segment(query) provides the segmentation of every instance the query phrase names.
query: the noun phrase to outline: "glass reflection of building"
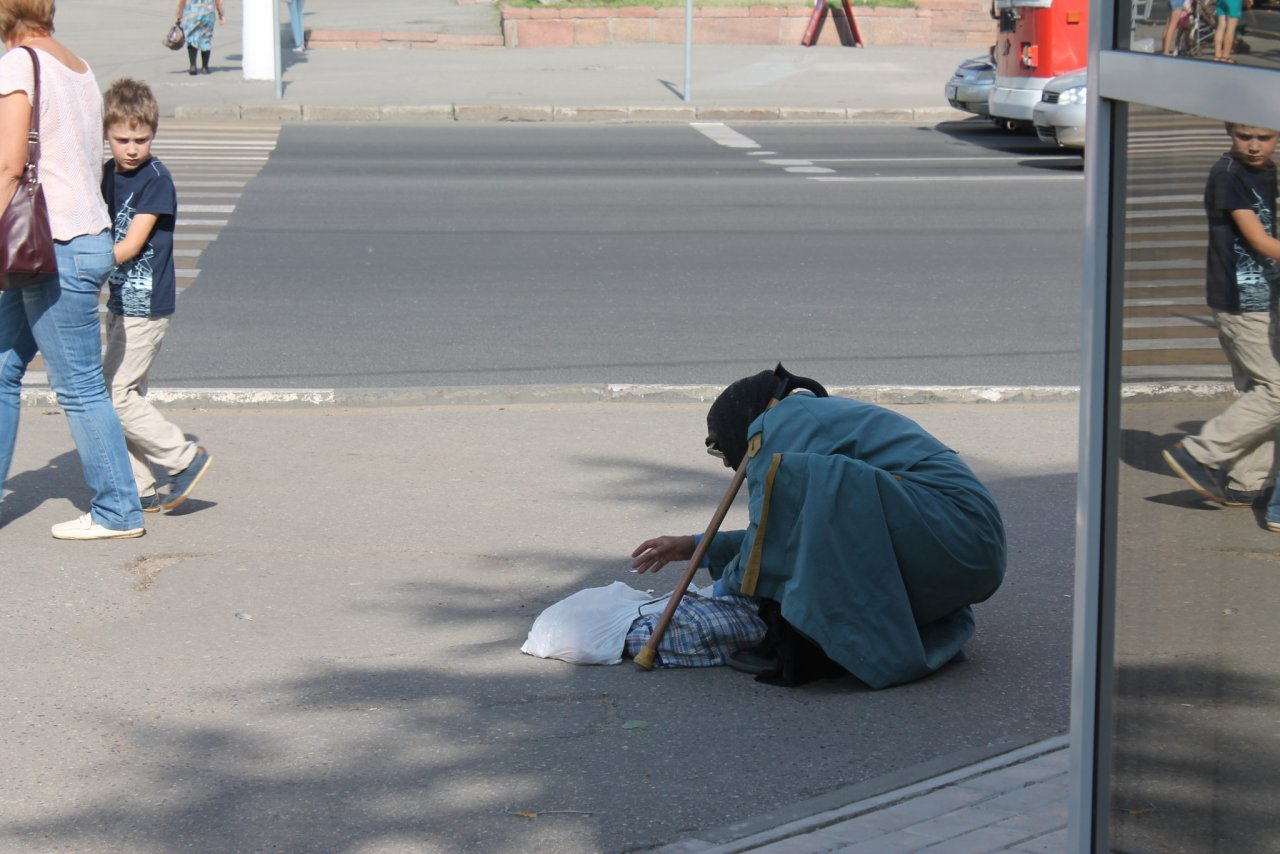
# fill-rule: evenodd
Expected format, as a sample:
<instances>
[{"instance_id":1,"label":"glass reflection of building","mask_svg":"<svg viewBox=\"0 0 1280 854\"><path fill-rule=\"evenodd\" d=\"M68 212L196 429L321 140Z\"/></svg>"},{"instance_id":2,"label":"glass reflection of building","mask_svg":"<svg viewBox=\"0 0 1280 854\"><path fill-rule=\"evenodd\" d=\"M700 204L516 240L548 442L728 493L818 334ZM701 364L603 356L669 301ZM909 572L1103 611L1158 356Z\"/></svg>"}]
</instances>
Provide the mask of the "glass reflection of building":
<instances>
[{"instance_id":1,"label":"glass reflection of building","mask_svg":"<svg viewBox=\"0 0 1280 854\"><path fill-rule=\"evenodd\" d=\"M1224 121L1280 129L1280 18L1280 3L1257 3L1242 12L1233 63L1213 62L1213 39L1181 29L1181 57L1161 56L1168 17L1182 12L1163 0L1136 3L1099 0L1090 9L1088 197L1086 252L1076 628L1074 653L1072 850L1105 852L1280 852L1280 634L1280 534L1266 530L1262 506L1231 508L1204 502L1163 463L1160 451L1224 409L1235 395L1205 295L1206 222L1202 199L1209 168L1229 147Z\"/></svg>"}]
</instances>

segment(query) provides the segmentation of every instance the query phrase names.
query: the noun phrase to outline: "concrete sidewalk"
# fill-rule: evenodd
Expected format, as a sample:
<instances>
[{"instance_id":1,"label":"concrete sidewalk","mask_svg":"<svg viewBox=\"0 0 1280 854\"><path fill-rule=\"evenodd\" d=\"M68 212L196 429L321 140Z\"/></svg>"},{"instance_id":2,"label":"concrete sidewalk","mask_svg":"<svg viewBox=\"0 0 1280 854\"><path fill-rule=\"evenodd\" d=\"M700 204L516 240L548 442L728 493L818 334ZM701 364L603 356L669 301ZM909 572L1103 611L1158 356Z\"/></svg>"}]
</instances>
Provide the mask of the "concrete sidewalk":
<instances>
[{"instance_id":1,"label":"concrete sidewalk","mask_svg":"<svg viewBox=\"0 0 1280 854\"><path fill-rule=\"evenodd\" d=\"M1034 626L1021 621L1028 577L1051 576L1069 592L1071 518L1043 506L1048 494L1068 503L1076 462L1076 406L1062 390L983 405L935 395L905 411L960 449L1009 509L1011 543L1023 569L980 613L976 660L892 692L867 692L845 682L796 693L767 688L727 669L639 674L632 668L577 668L517 654L535 613L570 592L616 579L633 543L656 533L701 529L724 484L700 448L705 401L642 392L619 402L528 389L426 390L414 396L272 400L270 389L170 402L174 420L209 445L215 464L197 496L177 513L150 517L144 539L82 544L52 541L47 528L87 508L78 462L60 415L36 389L28 395L2 525L11 560L0 632L10 665L0 715L9 729L5 797L0 799L0 851L344 850L349 851L553 850L570 854L666 847L666 851L1064 851L1067 654L1038 664L1033 680L1005 665L1043 636L1047 618L1066 636L1070 602L1050 601ZM102 85L124 74L148 80L169 116L298 120L602 120L789 119L933 121L961 116L947 108L941 86L968 49L697 46L690 103L681 99L682 47L285 52L285 93L241 77L239 3L214 37L214 75L187 76L185 55L160 46L173 4L94 0L60 5L57 35L91 62ZM489 7L457 7L439 0L355 3L307 0L308 27L482 31ZM949 728L946 710L1031 691L1025 716L990 708L973 731ZM916 758L884 752L907 728ZM782 793L759 773L762 760L793 784ZM796 803L794 790L825 793Z\"/></svg>"},{"instance_id":2,"label":"concrete sidewalk","mask_svg":"<svg viewBox=\"0 0 1280 854\"><path fill-rule=\"evenodd\" d=\"M191 409L173 407L172 419L208 446L215 462L195 497L173 514L148 515L145 538L75 544L50 539L49 526L84 512L87 496L66 424L56 408L25 407L5 506L6 598L0 606L0 642L6 650L6 786L0 805L0 852L88 851L556 851L571 854L645 849L827 851L865 841L862 851L904 850L904 840L945 852L980 850L1043 851L1063 828L1061 740L1066 726L1072 519L1052 509L1069 502L1074 483L1076 407L1068 402L916 405L903 410L963 452L1005 509L1016 566L995 598L979 607L971 660L914 684L872 693L847 678L785 691L725 668L641 673L633 666L585 668L523 656L518 649L539 610L575 590L620 580L666 592L674 577L639 578L624 572L629 549L648 535L703 529L725 482L701 447L705 402L607 403ZM745 502L740 498L725 525L742 526ZM986 838L1008 847L956 847Z\"/></svg>"},{"instance_id":3,"label":"concrete sidewalk","mask_svg":"<svg viewBox=\"0 0 1280 854\"><path fill-rule=\"evenodd\" d=\"M60 5L57 20L58 36L90 62L102 86L121 75L143 78L155 89L164 114L184 118L239 118L269 120L589 120L790 119L935 121L966 116L949 108L942 93L945 80L973 48L694 46L690 101L683 100L684 51L681 45L457 50L284 50L284 97L277 101L273 81L244 81L241 66L242 23L239 4L227 4L227 24L215 31L210 75L188 76L186 51L170 52L159 41L173 18L168 5L139 0L94 1ZM370 29L410 29L448 26L446 11L460 30L481 27L478 16L497 16L491 6L460 7L448 0L348 3L337 0L307 0L305 17L309 27L363 25ZM282 10L282 42L292 45Z\"/></svg>"}]
</instances>

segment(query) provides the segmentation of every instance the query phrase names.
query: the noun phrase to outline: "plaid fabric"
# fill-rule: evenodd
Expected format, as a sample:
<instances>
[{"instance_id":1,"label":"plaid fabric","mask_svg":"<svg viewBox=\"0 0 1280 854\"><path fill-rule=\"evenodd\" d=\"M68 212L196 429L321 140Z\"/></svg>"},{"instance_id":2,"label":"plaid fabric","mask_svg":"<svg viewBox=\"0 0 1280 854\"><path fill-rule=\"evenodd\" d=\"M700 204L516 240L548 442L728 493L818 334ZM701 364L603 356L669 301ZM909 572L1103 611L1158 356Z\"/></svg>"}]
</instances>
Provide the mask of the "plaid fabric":
<instances>
[{"instance_id":1,"label":"plaid fabric","mask_svg":"<svg viewBox=\"0 0 1280 854\"><path fill-rule=\"evenodd\" d=\"M756 600L750 597L735 595L704 597L690 591L681 600L658 646L655 667L702 667L722 665L733 651L760 643L766 632L766 624L758 617ZM626 637L625 654L632 658L647 645L668 599L664 597L641 606L641 614L632 624Z\"/></svg>"}]
</instances>

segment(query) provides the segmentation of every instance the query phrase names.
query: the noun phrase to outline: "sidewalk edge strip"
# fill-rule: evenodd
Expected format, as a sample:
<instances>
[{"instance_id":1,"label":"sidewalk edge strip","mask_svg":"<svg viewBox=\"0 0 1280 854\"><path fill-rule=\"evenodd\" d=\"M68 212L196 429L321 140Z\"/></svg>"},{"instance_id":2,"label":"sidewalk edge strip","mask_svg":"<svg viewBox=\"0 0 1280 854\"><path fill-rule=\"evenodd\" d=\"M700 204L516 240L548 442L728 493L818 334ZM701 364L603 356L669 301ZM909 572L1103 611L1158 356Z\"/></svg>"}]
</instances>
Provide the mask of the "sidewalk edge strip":
<instances>
[{"instance_id":1,"label":"sidewalk edge strip","mask_svg":"<svg viewBox=\"0 0 1280 854\"><path fill-rule=\"evenodd\" d=\"M978 776L1068 748L1070 743L1068 734L1011 747L1008 743L964 751L850 787L843 790L852 801L838 808L816 811L802 818L782 823L768 829L726 840L715 839L723 833L732 833L736 825L654 850L656 854L737 854L821 829L937 790ZM916 782L885 789L886 782L906 777ZM879 794L857 798L855 792L881 789ZM952 769L940 774L930 774L929 768L948 767ZM837 791L815 801L842 798ZM792 806L789 811L805 811L804 804ZM967 761L974 753L985 758Z\"/></svg>"},{"instance_id":2,"label":"sidewalk edge strip","mask_svg":"<svg viewBox=\"0 0 1280 854\"><path fill-rule=\"evenodd\" d=\"M354 389L312 388L151 388L148 397L156 404L173 407L226 408L263 407L329 407L346 408L398 406L605 403L611 402L710 403L723 390L721 386L658 384L533 384L508 386L456 386ZM884 405L1075 403L1080 399L1078 386L896 386L890 385L834 386L828 387L833 395ZM1229 382L1180 383L1131 383L1124 386L1121 396L1133 402L1200 402L1232 399L1237 394ZM23 406L49 407L58 405L52 390L30 376L22 391Z\"/></svg>"}]
</instances>

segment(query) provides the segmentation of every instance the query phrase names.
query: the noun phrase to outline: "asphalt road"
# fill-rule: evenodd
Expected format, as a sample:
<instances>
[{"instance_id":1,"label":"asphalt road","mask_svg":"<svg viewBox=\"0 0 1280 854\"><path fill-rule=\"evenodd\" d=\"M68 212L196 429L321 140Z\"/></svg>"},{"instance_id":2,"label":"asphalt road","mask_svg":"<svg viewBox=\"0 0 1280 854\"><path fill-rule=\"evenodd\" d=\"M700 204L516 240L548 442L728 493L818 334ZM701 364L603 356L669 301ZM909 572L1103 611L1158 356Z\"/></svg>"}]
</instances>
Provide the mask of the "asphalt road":
<instances>
[{"instance_id":1,"label":"asphalt road","mask_svg":"<svg viewBox=\"0 0 1280 854\"><path fill-rule=\"evenodd\" d=\"M723 383L779 360L834 384L1076 384L1083 188L1081 160L975 121L932 128L794 124L696 128L687 124L562 126L507 124L482 126L286 125L277 148L201 261L200 281L185 293L154 383L174 386L363 388L606 382Z\"/></svg>"}]
</instances>

